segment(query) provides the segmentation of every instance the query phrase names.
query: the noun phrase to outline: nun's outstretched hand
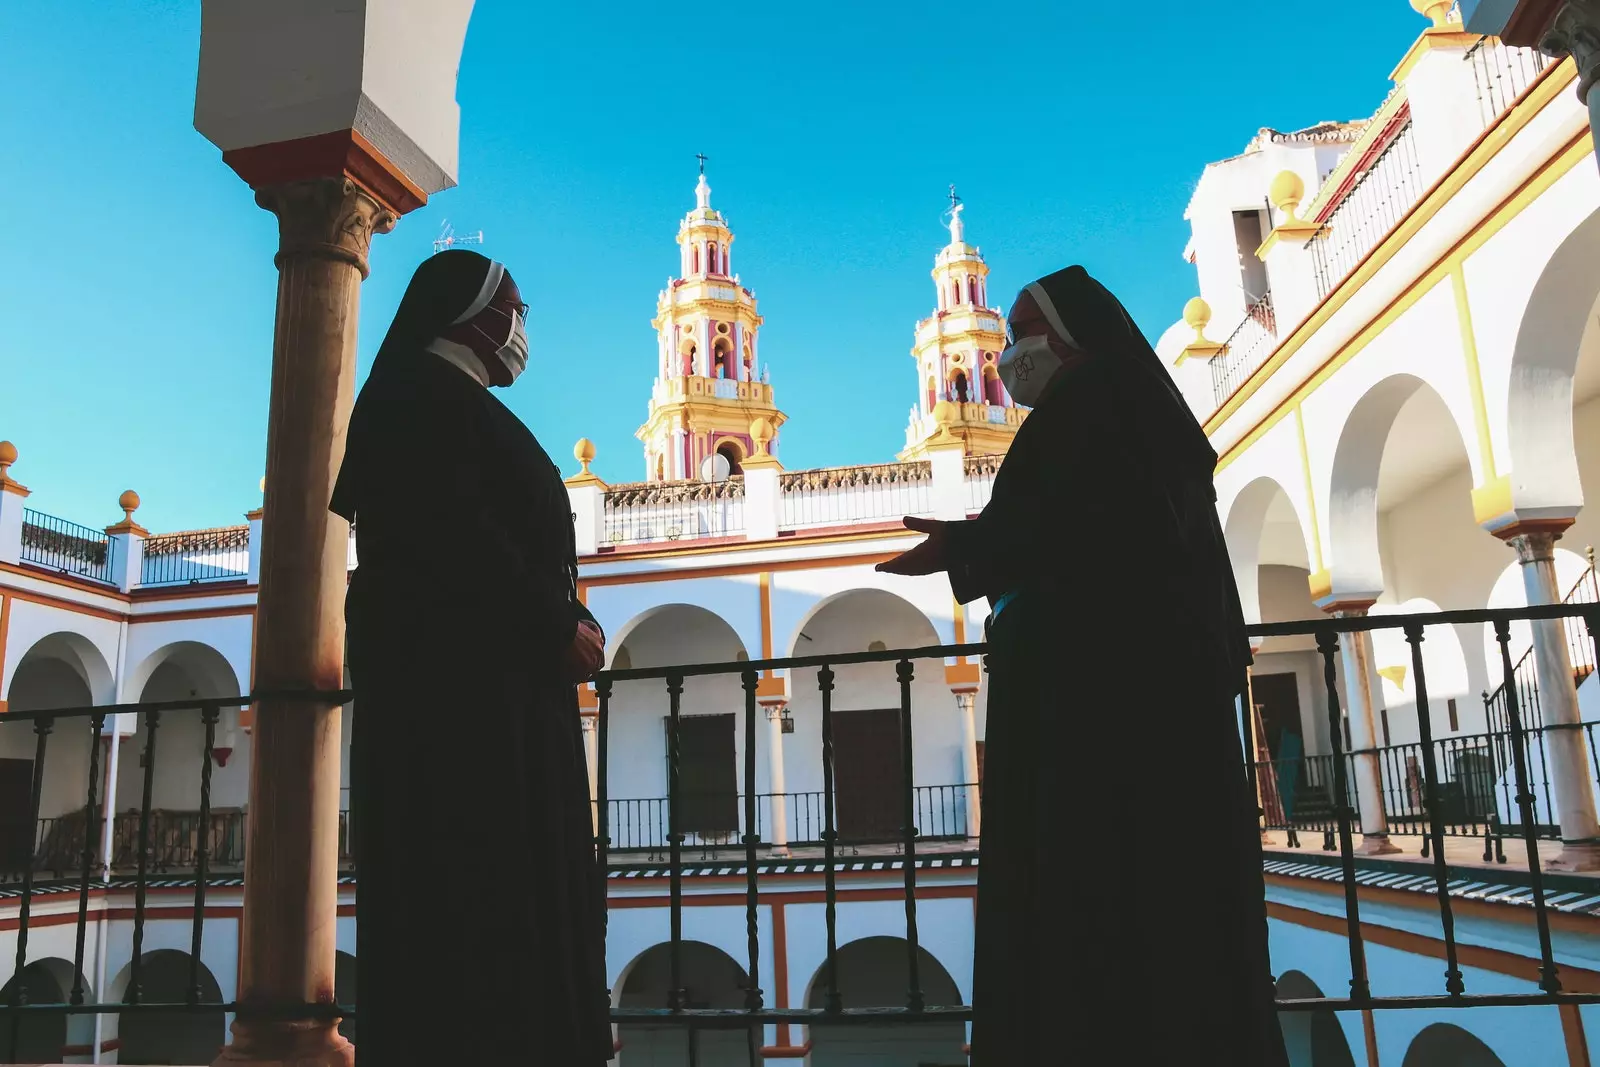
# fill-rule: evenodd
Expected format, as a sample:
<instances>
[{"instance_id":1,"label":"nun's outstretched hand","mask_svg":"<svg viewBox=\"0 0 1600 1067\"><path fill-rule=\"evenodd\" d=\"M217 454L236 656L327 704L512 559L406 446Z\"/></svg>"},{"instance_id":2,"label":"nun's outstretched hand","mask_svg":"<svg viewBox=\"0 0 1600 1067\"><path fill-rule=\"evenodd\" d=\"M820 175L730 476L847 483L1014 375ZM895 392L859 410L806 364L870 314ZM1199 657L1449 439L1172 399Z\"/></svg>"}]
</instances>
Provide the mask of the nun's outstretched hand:
<instances>
[{"instance_id":1,"label":"nun's outstretched hand","mask_svg":"<svg viewBox=\"0 0 1600 1067\"><path fill-rule=\"evenodd\" d=\"M948 523L944 521L907 516L903 521L906 528L911 531L928 535L925 540L916 546L876 566L875 570L880 572L912 576L927 575L947 570L949 565L948 554L948 536L946 530Z\"/></svg>"},{"instance_id":2,"label":"nun's outstretched hand","mask_svg":"<svg viewBox=\"0 0 1600 1067\"><path fill-rule=\"evenodd\" d=\"M563 657L569 681L575 685L592 679L604 663L604 640L598 628L586 620L579 622L572 642L564 652Z\"/></svg>"}]
</instances>

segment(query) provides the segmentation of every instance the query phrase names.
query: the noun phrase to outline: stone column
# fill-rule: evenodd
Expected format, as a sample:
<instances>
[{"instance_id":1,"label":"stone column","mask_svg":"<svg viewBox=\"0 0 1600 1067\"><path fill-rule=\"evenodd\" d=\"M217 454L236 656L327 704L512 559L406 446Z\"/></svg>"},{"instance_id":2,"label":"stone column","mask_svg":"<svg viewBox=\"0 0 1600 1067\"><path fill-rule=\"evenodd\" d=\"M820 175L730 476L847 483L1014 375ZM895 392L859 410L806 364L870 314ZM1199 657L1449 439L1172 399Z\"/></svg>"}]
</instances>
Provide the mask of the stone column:
<instances>
[{"instance_id":1,"label":"stone column","mask_svg":"<svg viewBox=\"0 0 1600 1067\"><path fill-rule=\"evenodd\" d=\"M783 717L787 704L780 701L764 702L768 731L767 751L770 798L770 830L768 838L774 855L788 855L787 800L785 779Z\"/></svg>"},{"instance_id":2,"label":"stone column","mask_svg":"<svg viewBox=\"0 0 1600 1067\"><path fill-rule=\"evenodd\" d=\"M1370 633L1364 632L1339 634L1352 762L1360 816L1361 845L1355 850L1360 854L1381 855L1400 851L1389 841L1377 737ZM1365 618L1369 605L1335 607L1329 612L1338 618Z\"/></svg>"},{"instance_id":3,"label":"stone column","mask_svg":"<svg viewBox=\"0 0 1600 1067\"><path fill-rule=\"evenodd\" d=\"M976 691L971 689L955 690L962 739L963 785L966 797L966 827L968 839L979 839L981 824L981 811L975 716Z\"/></svg>"},{"instance_id":4,"label":"stone column","mask_svg":"<svg viewBox=\"0 0 1600 1067\"><path fill-rule=\"evenodd\" d=\"M598 834L598 712L585 711L581 715L582 736L588 776L593 831Z\"/></svg>"},{"instance_id":5,"label":"stone column","mask_svg":"<svg viewBox=\"0 0 1600 1067\"><path fill-rule=\"evenodd\" d=\"M393 229L395 214L354 182L338 177L297 181L258 190L257 204L277 214L280 229L279 280L267 438L266 498L257 613L255 691L339 690L342 679L349 526L327 509L353 401L359 294L372 235ZM216 1062L328 1067L351 1067L355 1049L337 1032L337 1020L273 1020L273 1008L334 1001L341 713L339 704L298 698L269 698L255 705L239 989L233 1042Z\"/></svg>"},{"instance_id":6,"label":"stone column","mask_svg":"<svg viewBox=\"0 0 1600 1067\"><path fill-rule=\"evenodd\" d=\"M1531 621L1533 656L1543 725L1549 729L1544 738L1562 840L1562 853L1547 866L1567 870L1593 870L1600 867L1600 830L1590 778L1592 772L1583 731L1577 726L1581 719L1569 650L1561 619ZM1553 605L1563 601L1554 566L1554 545L1560 534L1547 529L1514 533L1505 540L1517 553L1522 572L1526 602L1530 605ZM1529 721L1527 707L1519 708L1524 727L1540 725Z\"/></svg>"}]
</instances>

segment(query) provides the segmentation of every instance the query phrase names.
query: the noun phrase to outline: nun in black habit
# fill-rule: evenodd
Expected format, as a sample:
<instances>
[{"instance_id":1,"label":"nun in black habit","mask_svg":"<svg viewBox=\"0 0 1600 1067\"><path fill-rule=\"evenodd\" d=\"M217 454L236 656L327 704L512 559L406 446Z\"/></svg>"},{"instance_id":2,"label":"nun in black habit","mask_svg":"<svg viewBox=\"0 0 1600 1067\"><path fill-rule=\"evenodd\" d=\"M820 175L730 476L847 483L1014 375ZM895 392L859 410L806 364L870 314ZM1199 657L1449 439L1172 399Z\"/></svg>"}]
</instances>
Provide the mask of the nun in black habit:
<instances>
[{"instance_id":1,"label":"nun in black habit","mask_svg":"<svg viewBox=\"0 0 1600 1067\"><path fill-rule=\"evenodd\" d=\"M357 858L358 1058L369 1067L530 1060L582 1067L612 1058L604 966L602 881L595 861L589 794L575 684L593 675L603 661L603 635L577 596L573 522L561 474L528 429L487 387L510 385L526 363L525 304L505 267L473 252L452 249L429 258L416 271L355 405L331 509L355 524L358 561L346 601L350 674L357 696L351 775Z\"/></svg>"},{"instance_id":2,"label":"nun in black habit","mask_svg":"<svg viewBox=\"0 0 1600 1067\"><path fill-rule=\"evenodd\" d=\"M1236 1067L1287 1067L1274 1007L1256 805L1248 785L1236 710L1250 658L1237 593L1214 505L1215 453L1154 352L1113 295L1075 265L1025 287L1010 312L1011 343L999 362L1001 378L1016 401L1033 409L1014 439L981 516L961 523L906 519L927 540L879 568L902 575L947 572L957 601L989 600L989 690L974 972L973 1067L1106 1061L1135 1064L1214 1062Z\"/></svg>"}]
</instances>

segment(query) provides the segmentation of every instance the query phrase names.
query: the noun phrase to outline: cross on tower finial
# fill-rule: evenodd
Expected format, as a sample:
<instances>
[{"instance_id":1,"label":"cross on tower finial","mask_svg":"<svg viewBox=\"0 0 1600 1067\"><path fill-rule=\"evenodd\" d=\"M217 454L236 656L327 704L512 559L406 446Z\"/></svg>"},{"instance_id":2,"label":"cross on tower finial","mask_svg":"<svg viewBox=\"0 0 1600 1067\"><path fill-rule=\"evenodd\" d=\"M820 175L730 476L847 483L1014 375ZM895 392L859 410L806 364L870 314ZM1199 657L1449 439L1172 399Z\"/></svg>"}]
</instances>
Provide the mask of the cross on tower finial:
<instances>
[{"instance_id":1,"label":"cross on tower finial","mask_svg":"<svg viewBox=\"0 0 1600 1067\"><path fill-rule=\"evenodd\" d=\"M955 185L950 183L948 197L951 206L951 210L954 211L957 205L961 203L961 199L957 193Z\"/></svg>"},{"instance_id":2,"label":"cross on tower finial","mask_svg":"<svg viewBox=\"0 0 1600 1067\"><path fill-rule=\"evenodd\" d=\"M705 164L708 158L705 154L701 153L695 154L699 164L699 173L703 176L705 172Z\"/></svg>"}]
</instances>

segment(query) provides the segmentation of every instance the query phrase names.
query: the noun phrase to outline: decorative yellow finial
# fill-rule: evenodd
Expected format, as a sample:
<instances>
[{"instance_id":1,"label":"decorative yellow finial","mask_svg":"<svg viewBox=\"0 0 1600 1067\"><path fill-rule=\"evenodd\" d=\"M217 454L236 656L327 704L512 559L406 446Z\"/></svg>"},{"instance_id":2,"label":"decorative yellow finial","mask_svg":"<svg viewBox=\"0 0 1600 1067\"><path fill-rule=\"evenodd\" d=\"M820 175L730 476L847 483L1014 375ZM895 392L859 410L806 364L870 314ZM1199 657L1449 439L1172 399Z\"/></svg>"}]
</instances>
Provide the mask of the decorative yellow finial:
<instances>
[{"instance_id":1,"label":"decorative yellow finial","mask_svg":"<svg viewBox=\"0 0 1600 1067\"><path fill-rule=\"evenodd\" d=\"M581 474L590 474L590 465L597 453L594 444L588 438L580 438L574 446L573 455L581 464Z\"/></svg>"},{"instance_id":2,"label":"decorative yellow finial","mask_svg":"<svg viewBox=\"0 0 1600 1067\"><path fill-rule=\"evenodd\" d=\"M942 427L952 425L957 419L957 407L949 400L940 400L935 404L932 412L935 422Z\"/></svg>"},{"instance_id":3,"label":"decorative yellow finial","mask_svg":"<svg viewBox=\"0 0 1600 1067\"><path fill-rule=\"evenodd\" d=\"M7 440L0 440L0 484L7 480L7 472L10 466L15 463L18 457L18 453L13 443Z\"/></svg>"},{"instance_id":4,"label":"decorative yellow finial","mask_svg":"<svg viewBox=\"0 0 1600 1067\"><path fill-rule=\"evenodd\" d=\"M264 494L265 490L266 480L264 476L260 479L258 488L260 492Z\"/></svg>"},{"instance_id":5,"label":"decorative yellow finial","mask_svg":"<svg viewBox=\"0 0 1600 1067\"><path fill-rule=\"evenodd\" d=\"M1434 27L1445 27L1448 23L1452 0L1411 0L1411 6L1419 13L1430 19Z\"/></svg>"},{"instance_id":6,"label":"decorative yellow finial","mask_svg":"<svg viewBox=\"0 0 1600 1067\"><path fill-rule=\"evenodd\" d=\"M1184 307L1183 316L1185 323L1195 330L1195 343L1206 343L1204 332L1212 317L1212 311L1208 303L1200 297L1195 297L1188 301Z\"/></svg>"},{"instance_id":7,"label":"decorative yellow finial","mask_svg":"<svg viewBox=\"0 0 1600 1067\"><path fill-rule=\"evenodd\" d=\"M139 495L133 490L129 489L120 494L118 505L124 512L124 522L132 523L133 514L139 507L141 503Z\"/></svg>"},{"instance_id":8,"label":"decorative yellow finial","mask_svg":"<svg viewBox=\"0 0 1600 1067\"><path fill-rule=\"evenodd\" d=\"M1268 196L1271 203L1285 214L1284 224L1296 223L1300 221L1296 213L1305 196L1305 183L1298 174L1288 169L1278 173L1269 186Z\"/></svg>"},{"instance_id":9,"label":"decorative yellow finial","mask_svg":"<svg viewBox=\"0 0 1600 1067\"><path fill-rule=\"evenodd\" d=\"M750 435L755 445L756 455L761 456L768 455L769 445L773 435L773 430L770 421L765 418L758 417L750 423Z\"/></svg>"}]
</instances>

